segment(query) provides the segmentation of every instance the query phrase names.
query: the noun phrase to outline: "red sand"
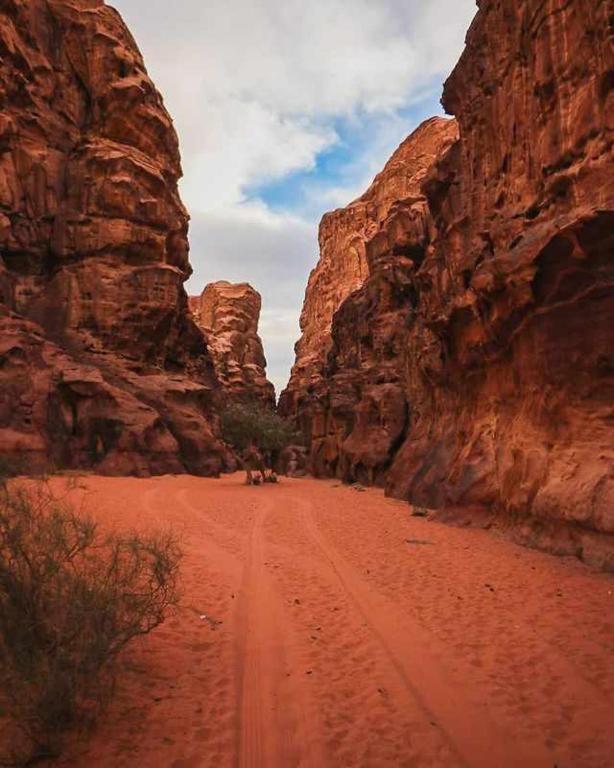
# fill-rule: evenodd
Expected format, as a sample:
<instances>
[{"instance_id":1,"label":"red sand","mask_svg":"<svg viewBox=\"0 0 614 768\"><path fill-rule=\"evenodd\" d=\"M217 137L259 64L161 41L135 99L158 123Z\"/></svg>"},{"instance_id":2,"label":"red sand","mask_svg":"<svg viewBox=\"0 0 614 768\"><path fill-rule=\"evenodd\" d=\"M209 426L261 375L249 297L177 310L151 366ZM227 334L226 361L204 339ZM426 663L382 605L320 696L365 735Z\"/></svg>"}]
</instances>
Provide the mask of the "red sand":
<instances>
[{"instance_id":1,"label":"red sand","mask_svg":"<svg viewBox=\"0 0 614 768\"><path fill-rule=\"evenodd\" d=\"M337 766L465 766L491 768L597 768L614 766L614 579L575 562L523 549L484 531L453 528L410 517L410 508L373 490L361 493L328 481L285 480L278 487L247 488L238 475L215 481L185 476L147 480L87 478L88 508L107 524L146 529L172 526L184 540L183 607L167 623L125 655L117 697L90 741L71 748L62 766L140 767L151 768Z\"/></svg>"}]
</instances>

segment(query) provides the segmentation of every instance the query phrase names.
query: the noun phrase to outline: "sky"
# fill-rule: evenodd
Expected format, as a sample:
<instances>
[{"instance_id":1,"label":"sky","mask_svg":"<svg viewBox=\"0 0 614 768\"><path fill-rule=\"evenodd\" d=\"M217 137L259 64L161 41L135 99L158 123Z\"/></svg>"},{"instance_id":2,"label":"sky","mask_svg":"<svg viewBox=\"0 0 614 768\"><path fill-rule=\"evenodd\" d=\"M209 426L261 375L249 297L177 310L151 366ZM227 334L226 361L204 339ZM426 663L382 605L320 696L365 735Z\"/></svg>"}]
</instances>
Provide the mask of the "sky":
<instances>
[{"instance_id":1,"label":"sky","mask_svg":"<svg viewBox=\"0 0 614 768\"><path fill-rule=\"evenodd\" d=\"M184 174L180 191L191 216L190 239L194 274L187 285L189 294L199 294L208 282L224 279L251 283L264 297L260 328L268 363L268 373L278 392L286 385L294 358L293 346L299 335L299 318L308 276L318 260L317 226L324 212L347 205L364 191L398 145L424 119L443 112L439 103L443 83L462 51L465 34L476 11L475 0L173 0L109 0L123 16L144 55L146 66L175 122L180 141Z\"/></svg>"}]
</instances>

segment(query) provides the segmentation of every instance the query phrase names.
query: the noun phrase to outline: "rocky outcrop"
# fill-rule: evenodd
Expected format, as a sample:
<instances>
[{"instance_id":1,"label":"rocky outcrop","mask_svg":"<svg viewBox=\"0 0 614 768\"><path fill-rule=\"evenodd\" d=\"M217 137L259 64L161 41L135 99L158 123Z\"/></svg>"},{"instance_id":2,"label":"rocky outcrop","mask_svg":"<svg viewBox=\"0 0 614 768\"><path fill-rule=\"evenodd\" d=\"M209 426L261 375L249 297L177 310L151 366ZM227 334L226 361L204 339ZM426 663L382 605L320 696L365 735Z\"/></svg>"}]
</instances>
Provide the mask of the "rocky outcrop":
<instances>
[{"instance_id":1,"label":"rocky outcrop","mask_svg":"<svg viewBox=\"0 0 614 768\"><path fill-rule=\"evenodd\" d=\"M183 285L190 273L187 239L188 217L176 189L181 173L177 137L159 94L149 79L136 44L117 13L101 0L8 0L0 5L0 370L0 454L25 461L28 468L54 464L114 473L180 471L215 473L223 466L224 451L211 432L211 416L217 383L203 338L191 318Z\"/></svg>"},{"instance_id":2,"label":"rocky outcrop","mask_svg":"<svg viewBox=\"0 0 614 768\"><path fill-rule=\"evenodd\" d=\"M201 296L190 298L190 307L195 321L204 333L218 379L231 399L237 401L252 401L271 408L275 407L275 389L266 377L266 362L262 342L258 334L258 327L262 303L260 294L247 283L233 284L223 280L206 286Z\"/></svg>"},{"instance_id":3,"label":"rocky outcrop","mask_svg":"<svg viewBox=\"0 0 614 768\"><path fill-rule=\"evenodd\" d=\"M403 354L408 321L415 297L414 275L422 262L433 231L421 186L435 162L458 139L456 121L434 118L421 125L399 148L388 166L397 169L392 181L392 197L386 197L385 215L372 219L368 234L363 242L366 281L343 302L333 317L328 356L319 362L316 384L296 398L298 418L310 446L311 468L316 475L340 474L344 478L366 482L382 482L393 453L406 429L407 407L403 384ZM341 249L334 254L340 262L349 255ZM387 175L380 175L375 184L386 184ZM345 217L338 213L333 215L344 221Z\"/></svg>"},{"instance_id":4,"label":"rocky outcrop","mask_svg":"<svg viewBox=\"0 0 614 768\"><path fill-rule=\"evenodd\" d=\"M444 104L459 120L461 140L440 163L425 186L436 227L433 252L420 277L420 306L407 340L407 394L413 413L408 437L397 456L387 480L390 492L436 508L496 511L507 521L517 521L527 534L556 547L556 530L565 526L569 539L560 543L594 561L602 559L593 531L614 535L612 335L614 324L614 196L612 142L614 125L613 64L607 3L578 2L483 2L468 36L466 51L444 89Z\"/></svg>"},{"instance_id":5,"label":"rocky outcrop","mask_svg":"<svg viewBox=\"0 0 614 768\"><path fill-rule=\"evenodd\" d=\"M421 224L396 222L394 210L367 245L367 251L384 260L392 278L387 286L373 267L362 290L340 306L333 321L333 345L326 365L324 394L320 398L326 424L339 422L339 413L350 413L342 441L335 426L325 442L311 442L315 468L350 479L381 479L390 494L438 511L441 517L502 524L523 541L561 552L574 553L595 564L614 568L614 469L612 329L614 325L614 188L612 166L614 60L607 3L524 0L484 0L468 34L466 50L444 89L444 106L458 120L460 137L434 165L422 187L426 202ZM363 386L381 368L385 379L373 395ZM354 336L367 339L366 356ZM381 443L371 438L382 424ZM406 427L398 429L406 409Z\"/></svg>"},{"instance_id":6,"label":"rocky outcrop","mask_svg":"<svg viewBox=\"0 0 614 768\"><path fill-rule=\"evenodd\" d=\"M332 326L334 314L348 297L363 286L369 274L369 265L366 246L387 218L392 207L399 201L419 194L419 187L438 150L438 136L448 136L456 130L452 122L435 118L403 142L366 192L347 207L325 215L321 222L319 234L320 258L316 267L310 275L300 322L302 335L296 346L296 359L288 386L281 395L279 407L282 414L297 420L308 437L312 434L312 417L314 406L327 393L327 382L323 371L332 346Z\"/></svg>"}]
</instances>

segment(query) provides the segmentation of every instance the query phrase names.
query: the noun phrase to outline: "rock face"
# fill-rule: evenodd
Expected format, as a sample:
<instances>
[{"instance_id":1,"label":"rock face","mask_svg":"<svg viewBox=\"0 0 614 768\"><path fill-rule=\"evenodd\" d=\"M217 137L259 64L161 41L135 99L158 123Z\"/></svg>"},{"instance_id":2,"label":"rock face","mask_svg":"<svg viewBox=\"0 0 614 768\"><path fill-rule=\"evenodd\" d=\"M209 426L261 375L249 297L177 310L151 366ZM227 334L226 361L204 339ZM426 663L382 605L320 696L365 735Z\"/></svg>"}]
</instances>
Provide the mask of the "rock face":
<instances>
[{"instance_id":1,"label":"rock face","mask_svg":"<svg viewBox=\"0 0 614 768\"><path fill-rule=\"evenodd\" d=\"M331 327L322 328L326 311L318 307L322 295L341 295L337 290L320 290L317 279L307 291L306 305L313 310L313 319L297 348L299 356L283 406L290 404L310 447L312 469L316 475L336 474L365 482L380 481L390 462L391 453L404 433L407 416L406 401L401 381L407 317L412 308L413 274L421 261L431 233L426 203L420 187L435 162L459 136L455 121L435 118L421 125L399 148L367 193L345 211L338 211L325 217L322 228L332 232L323 240L325 265L317 267L313 275L341 273L346 258L353 264L355 251L362 254L362 283L351 288L332 317ZM359 236L352 234L352 224L359 212Z\"/></svg>"},{"instance_id":2,"label":"rock face","mask_svg":"<svg viewBox=\"0 0 614 768\"><path fill-rule=\"evenodd\" d=\"M343 303L334 316L331 345L316 406L307 404L308 415L299 413L303 427L323 420L325 427L309 433L315 470L352 479L381 480L389 493L456 519L497 521L513 528L521 540L614 568L614 404L612 336L614 325L614 179L612 168L614 57L609 36L609 3L588 1L484 0L468 34L466 50L444 89L444 106L458 121L460 136L434 164L422 186L424 208L403 221L394 208L365 247L372 265L364 287Z\"/></svg>"},{"instance_id":3,"label":"rock face","mask_svg":"<svg viewBox=\"0 0 614 768\"><path fill-rule=\"evenodd\" d=\"M262 303L260 294L247 283L232 284L223 280L206 286L201 296L190 298L190 307L195 321L204 333L210 354L213 360L217 377L229 396L236 401L254 401L272 409L275 405L275 389L266 377L266 362L262 342L258 334L258 327Z\"/></svg>"},{"instance_id":4,"label":"rock face","mask_svg":"<svg viewBox=\"0 0 614 768\"><path fill-rule=\"evenodd\" d=\"M445 143L456 130L454 122L434 118L403 142L366 192L347 207L325 215L321 222L319 236L321 258L309 279L300 323L302 335L296 346L296 359L288 386L281 395L279 407L282 414L297 419L306 435L311 437L314 405L327 396L328 385L323 372L332 346L332 326L335 313L349 296L363 286L369 275L369 262L367 256L367 244L376 233L398 201L420 195L420 184L439 151L441 142Z\"/></svg>"},{"instance_id":5,"label":"rock face","mask_svg":"<svg viewBox=\"0 0 614 768\"><path fill-rule=\"evenodd\" d=\"M210 423L217 382L202 336L191 318L183 285L190 273L187 239L188 218L176 188L181 172L177 138L159 94L148 77L137 46L116 11L99 0L7 0L0 5L0 397L0 455L25 459L29 468L53 464L114 473L180 471L215 473L223 466L224 451L211 432Z\"/></svg>"}]
</instances>

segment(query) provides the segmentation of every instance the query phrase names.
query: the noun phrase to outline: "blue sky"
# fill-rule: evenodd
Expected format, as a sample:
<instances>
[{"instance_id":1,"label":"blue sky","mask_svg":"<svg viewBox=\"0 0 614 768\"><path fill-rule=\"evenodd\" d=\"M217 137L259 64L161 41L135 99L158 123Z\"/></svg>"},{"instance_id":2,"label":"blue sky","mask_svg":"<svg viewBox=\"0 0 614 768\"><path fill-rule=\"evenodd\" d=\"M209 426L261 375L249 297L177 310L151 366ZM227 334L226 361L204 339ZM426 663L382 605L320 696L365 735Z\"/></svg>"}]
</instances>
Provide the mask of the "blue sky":
<instances>
[{"instance_id":1,"label":"blue sky","mask_svg":"<svg viewBox=\"0 0 614 768\"><path fill-rule=\"evenodd\" d=\"M465 33L476 10L475 0L286 0L176 0L170 14L167 0L110 0L122 14L144 54L146 65L174 120L180 140L184 172L180 191L192 217L190 235L193 276L187 285L189 293L200 293L206 283L221 279L250 282L263 296L261 331L269 364L269 375L279 391L288 379L307 278L318 259L317 231L320 218L326 211L345 205L362 193L402 140L424 119L442 112L439 103L443 82L462 52Z\"/></svg>"},{"instance_id":2,"label":"blue sky","mask_svg":"<svg viewBox=\"0 0 614 768\"><path fill-rule=\"evenodd\" d=\"M336 142L318 154L313 167L297 170L273 181L256 182L245 189L246 196L249 201L261 200L270 209L277 212L289 211L308 218L322 216L322 198L333 201L339 193L339 205L344 205L350 200L343 194L345 190L354 190L360 194L365 183L365 166L371 168L373 135L377 133L381 116L362 113L351 118L343 117L332 122L337 138ZM390 154L406 136L406 127L415 127L425 120L437 114L444 114L440 102L441 83L436 81L426 93L414 103L395 112L394 119L395 126L401 123L390 137ZM378 161L382 157L378 151Z\"/></svg>"}]
</instances>

